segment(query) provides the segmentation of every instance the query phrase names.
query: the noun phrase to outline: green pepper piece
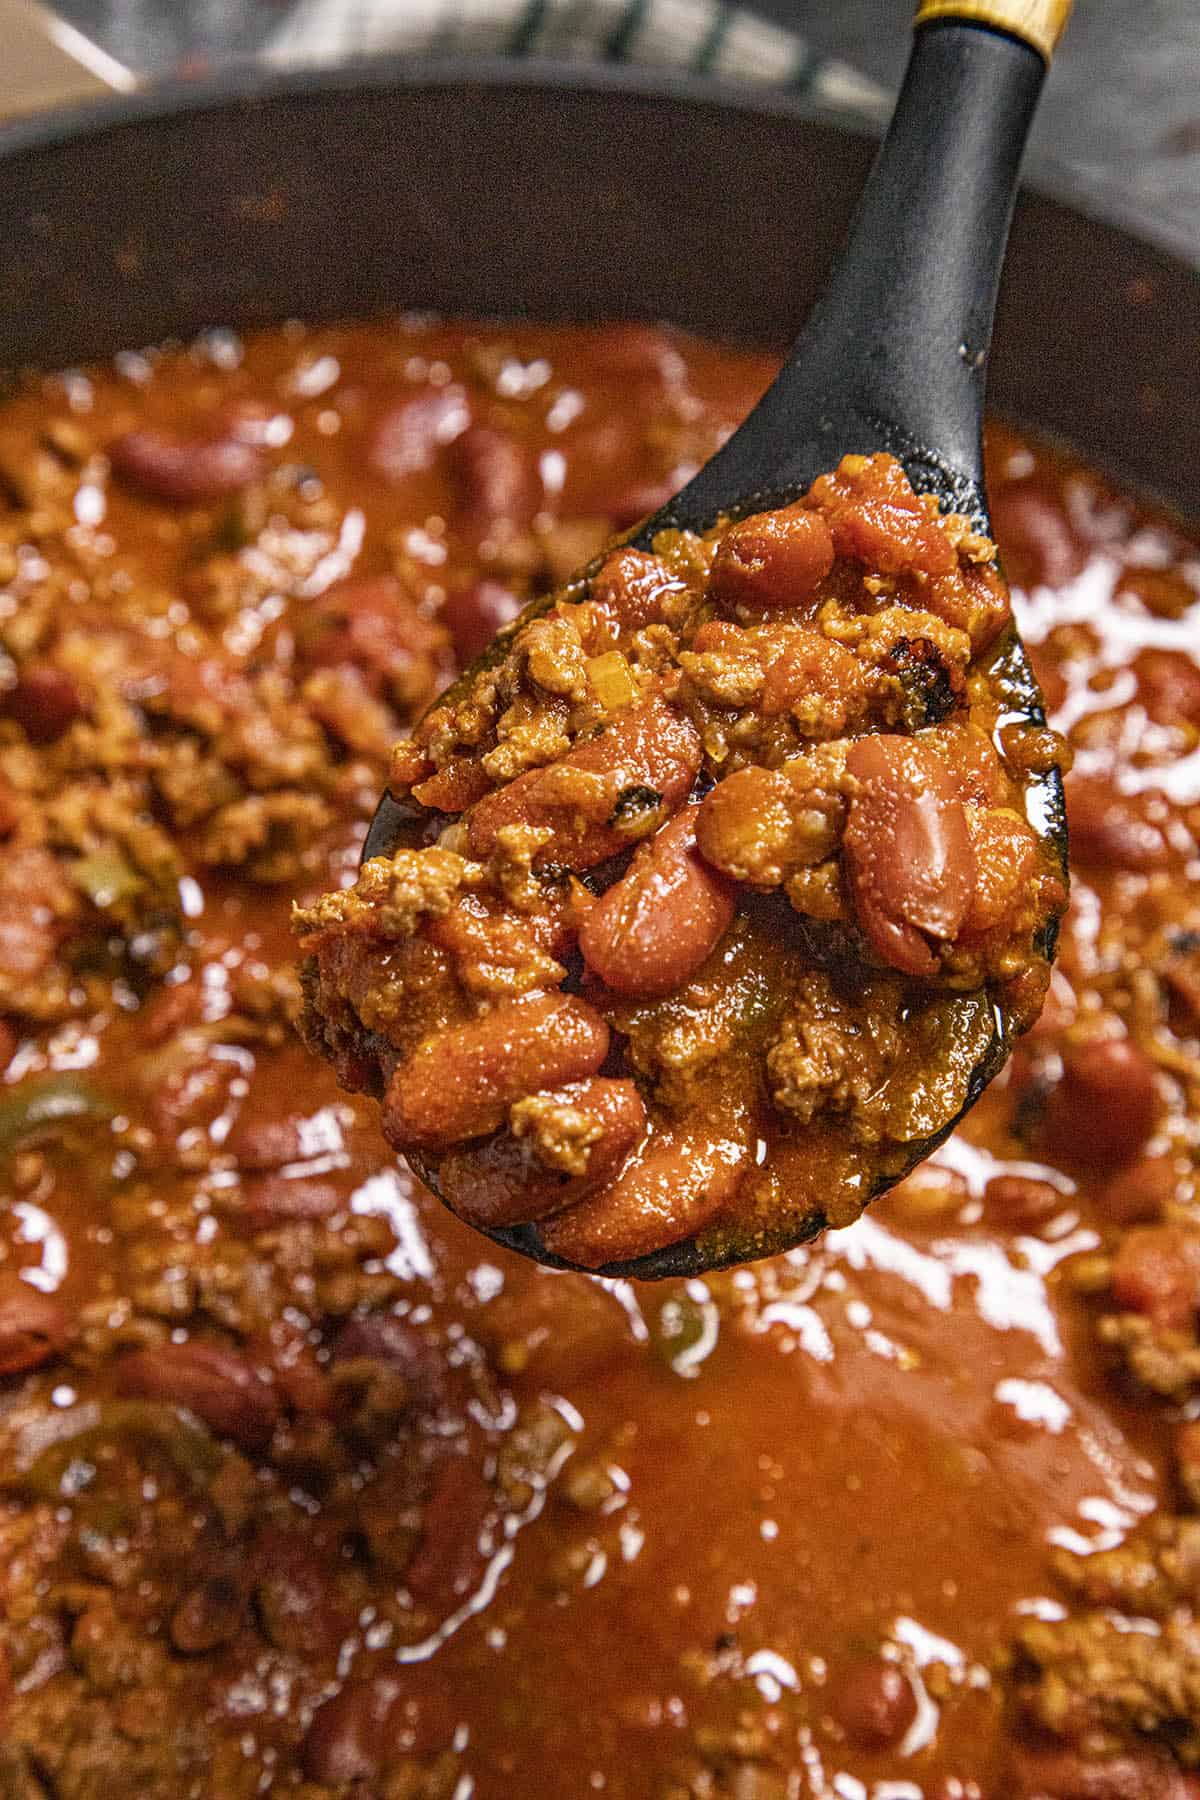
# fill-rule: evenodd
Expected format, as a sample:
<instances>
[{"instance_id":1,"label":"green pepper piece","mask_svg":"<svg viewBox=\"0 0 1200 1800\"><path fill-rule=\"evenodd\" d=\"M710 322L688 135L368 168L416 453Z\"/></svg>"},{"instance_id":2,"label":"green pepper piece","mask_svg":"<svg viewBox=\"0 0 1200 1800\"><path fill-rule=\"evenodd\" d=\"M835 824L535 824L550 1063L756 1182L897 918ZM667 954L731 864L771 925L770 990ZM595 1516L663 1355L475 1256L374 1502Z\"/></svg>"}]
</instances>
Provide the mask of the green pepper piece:
<instances>
[{"instance_id":1,"label":"green pepper piece","mask_svg":"<svg viewBox=\"0 0 1200 1800\"><path fill-rule=\"evenodd\" d=\"M651 1345L658 1360L675 1374L692 1375L715 1347L718 1333L717 1309L710 1295L697 1283L698 1292L685 1291L666 1297L656 1315L648 1320Z\"/></svg>"},{"instance_id":2,"label":"green pepper piece","mask_svg":"<svg viewBox=\"0 0 1200 1800\"><path fill-rule=\"evenodd\" d=\"M66 1072L36 1077L20 1083L6 1092L0 1091L0 1157L9 1155L35 1139L58 1134L64 1127L78 1123L98 1123L110 1121L118 1109L102 1092L74 1073Z\"/></svg>"},{"instance_id":3,"label":"green pepper piece","mask_svg":"<svg viewBox=\"0 0 1200 1800\"><path fill-rule=\"evenodd\" d=\"M106 1444L123 1439L140 1440L167 1457L179 1472L197 1488L205 1488L221 1463L221 1450L207 1429L190 1413L161 1402L132 1399L88 1403L74 1410L80 1415L78 1430L68 1429L40 1452L18 1478L18 1484L40 1499L56 1504L73 1497L88 1480L64 1487L65 1479L73 1466L85 1467Z\"/></svg>"},{"instance_id":4,"label":"green pepper piece","mask_svg":"<svg viewBox=\"0 0 1200 1800\"><path fill-rule=\"evenodd\" d=\"M144 890L146 883L144 878L119 851L108 847L76 860L72 870L73 881L98 910L110 910L133 898Z\"/></svg>"}]
</instances>

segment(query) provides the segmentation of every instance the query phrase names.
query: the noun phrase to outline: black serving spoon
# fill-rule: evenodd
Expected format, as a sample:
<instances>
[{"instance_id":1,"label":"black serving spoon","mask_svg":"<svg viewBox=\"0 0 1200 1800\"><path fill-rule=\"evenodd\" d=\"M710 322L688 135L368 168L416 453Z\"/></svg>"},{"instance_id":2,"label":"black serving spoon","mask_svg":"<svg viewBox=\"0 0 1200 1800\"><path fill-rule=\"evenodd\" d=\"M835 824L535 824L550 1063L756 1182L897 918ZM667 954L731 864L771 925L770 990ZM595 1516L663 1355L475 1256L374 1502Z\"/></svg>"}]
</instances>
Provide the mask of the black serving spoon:
<instances>
[{"instance_id":1,"label":"black serving spoon","mask_svg":"<svg viewBox=\"0 0 1200 1800\"><path fill-rule=\"evenodd\" d=\"M891 452L916 488L988 531L982 438L986 367L999 282L1023 150L1052 52L1073 0L921 0L909 64L889 129L867 182L843 254L775 381L742 425L685 488L624 540L646 550L663 529L708 530L718 522L792 502L847 453ZM1041 694L1016 630L1010 630L989 655L989 675L1004 693L1008 718L1045 724ZM651 1278L701 1274L716 1261L692 1238L657 1252L594 1272ZM975 1066L966 1101L940 1129L913 1144L909 1168L942 1142L1004 1063L1013 1045L998 1013L991 1043ZM366 838L363 860L418 842L414 803L384 794ZM1061 777L1052 769L1029 794L1029 816L1066 865L1066 828ZM542 1248L536 1225L493 1230L495 1240L551 1266L568 1266ZM726 1240L719 1262L748 1260L791 1247L795 1233L777 1242L761 1235L743 1245ZM513 631L550 600L535 602L465 676L501 656ZM415 1154L409 1157L418 1174L437 1192L437 1169ZM595 564L566 585L567 598L582 598ZM1053 927L1042 949L1053 955ZM826 1223L817 1216L809 1236Z\"/></svg>"}]
</instances>

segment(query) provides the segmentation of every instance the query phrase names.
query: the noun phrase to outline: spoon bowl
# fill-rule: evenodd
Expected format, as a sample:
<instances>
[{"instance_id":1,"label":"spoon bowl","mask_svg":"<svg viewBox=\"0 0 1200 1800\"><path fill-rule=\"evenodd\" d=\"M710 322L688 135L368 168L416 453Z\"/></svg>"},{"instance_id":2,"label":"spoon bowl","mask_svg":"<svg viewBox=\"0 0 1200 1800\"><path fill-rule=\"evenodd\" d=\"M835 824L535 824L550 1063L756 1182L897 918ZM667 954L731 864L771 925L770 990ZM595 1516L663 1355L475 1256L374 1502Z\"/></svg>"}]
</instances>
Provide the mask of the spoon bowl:
<instances>
[{"instance_id":1,"label":"spoon bowl","mask_svg":"<svg viewBox=\"0 0 1200 1800\"><path fill-rule=\"evenodd\" d=\"M916 489L986 534L989 527L983 472L982 427L986 368L995 303L1021 155L1054 42L1066 19L1070 0L1003 0L964 5L928 0L919 10L912 56L893 119L864 192L845 251L776 380L738 431L674 498L620 541L650 551L662 532L696 532L793 502L847 454L891 453ZM804 1217L703 1233L590 1272L642 1278L685 1276L782 1251L819 1234L830 1221L819 1207ZM975 1055L964 1096L935 1127L907 1143L905 1156L877 1176L870 1199L889 1188L947 1137L1007 1059L1015 1041L1012 1022L994 1005L990 1038ZM980 667L1007 724L1046 725L1037 680L1014 627L1007 628ZM421 844L429 817L414 801L384 794L365 842L363 861ZM534 601L442 698L443 706L504 656L517 631L557 602L583 599L603 558L598 558L556 594ZM1029 783L1028 816L1066 874L1066 828L1061 775L1054 766ZM553 1267L578 1267L549 1250L535 1224L486 1229L495 1241ZM408 1158L421 1179L439 1193L438 1159L413 1149ZM1057 922L1048 920L1035 949L1048 962L1053 958Z\"/></svg>"}]
</instances>

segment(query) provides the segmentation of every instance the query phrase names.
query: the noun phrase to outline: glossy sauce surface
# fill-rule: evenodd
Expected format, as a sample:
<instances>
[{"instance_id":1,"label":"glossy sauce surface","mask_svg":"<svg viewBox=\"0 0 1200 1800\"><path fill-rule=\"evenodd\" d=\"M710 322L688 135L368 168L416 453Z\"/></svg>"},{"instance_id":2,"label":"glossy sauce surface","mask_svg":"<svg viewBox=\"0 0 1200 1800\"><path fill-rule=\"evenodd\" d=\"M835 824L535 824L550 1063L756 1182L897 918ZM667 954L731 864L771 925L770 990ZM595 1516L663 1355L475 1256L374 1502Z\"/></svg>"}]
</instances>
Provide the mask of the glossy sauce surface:
<instances>
[{"instance_id":1,"label":"glossy sauce surface","mask_svg":"<svg viewBox=\"0 0 1200 1800\"><path fill-rule=\"evenodd\" d=\"M998 430L991 441L996 530L1058 722L1076 744L1077 887L1050 1006L1018 1060L945 1151L856 1225L786 1257L704 1282L643 1288L548 1273L484 1248L385 1156L373 1115L294 1041L289 903L351 873L391 740L454 665L446 619L465 656L496 613L653 502L755 399L768 362L645 331L461 327L413 321L230 341L30 391L0 419L6 487L1 635L13 664L0 764L14 817L0 864L0 997L8 1040L0 1211L0 1783L25 1796L481 1796L871 1800L1192 1800L1192 1702L1161 1675L1125 1710L1071 1664L1062 1634L1099 1612L1124 1619L1122 1642L1176 1642L1191 1612L1188 1570L1084 1594L1077 1570L1125 1544L1145 1575L1155 1529L1187 1537L1188 1418L1199 1379L1190 1211L1199 1046L1189 987L1200 682L1188 657L1197 600L1195 543L1082 468ZM222 494L159 491L109 447L146 424L211 443L235 400L257 424L252 480ZM144 816L169 840L175 913L147 892ZM379 732L348 744L330 668ZM399 587L331 610L328 589L360 575ZM246 744L239 678L277 735ZM470 419L487 480L449 456ZM72 913L51 880L63 868L88 901ZM1045 1671L1085 1700L1053 1713Z\"/></svg>"}]
</instances>

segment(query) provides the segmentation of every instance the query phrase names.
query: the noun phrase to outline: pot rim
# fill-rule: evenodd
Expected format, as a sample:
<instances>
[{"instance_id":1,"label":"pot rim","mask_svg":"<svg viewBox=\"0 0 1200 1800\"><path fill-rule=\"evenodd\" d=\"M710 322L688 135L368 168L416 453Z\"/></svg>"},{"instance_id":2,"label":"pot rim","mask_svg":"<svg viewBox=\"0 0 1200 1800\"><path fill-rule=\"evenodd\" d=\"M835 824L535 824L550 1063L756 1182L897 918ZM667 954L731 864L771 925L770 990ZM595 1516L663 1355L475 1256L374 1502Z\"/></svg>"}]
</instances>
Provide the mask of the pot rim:
<instances>
[{"instance_id":1,"label":"pot rim","mask_svg":"<svg viewBox=\"0 0 1200 1800\"><path fill-rule=\"evenodd\" d=\"M884 121L865 107L839 107L819 97L763 83L721 80L656 65L598 63L498 56L420 56L399 54L356 57L330 65L277 67L263 61L236 61L198 79L158 81L135 91L36 112L0 124L0 159L8 159L134 125L221 111L249 111L283 101L335 95L419 91L442 87L558 91L575 96L615 96L651 104L664 100L696 109L804 121L867 141L880 137ZM1170 259L1189 275L1200 277L1200 246L1187 231L1162 220L1148 220L1133 202L1112 193L1058 158L1034 150L1026 157L1023 188L1097 225L1113 228Z\"/></svg>"}]
</instances>

